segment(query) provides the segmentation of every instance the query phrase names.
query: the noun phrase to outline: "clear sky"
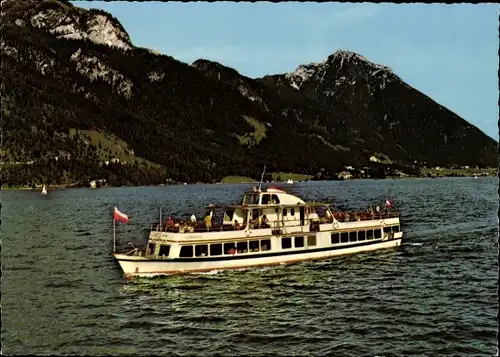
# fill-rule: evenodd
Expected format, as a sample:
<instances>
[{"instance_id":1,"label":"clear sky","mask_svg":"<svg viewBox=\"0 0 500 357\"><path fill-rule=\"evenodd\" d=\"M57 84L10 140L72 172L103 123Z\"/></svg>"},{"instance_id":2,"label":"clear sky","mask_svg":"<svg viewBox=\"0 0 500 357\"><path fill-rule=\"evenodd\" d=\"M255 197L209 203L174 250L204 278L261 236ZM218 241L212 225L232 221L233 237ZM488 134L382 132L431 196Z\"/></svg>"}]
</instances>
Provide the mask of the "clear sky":
<instances>
[{"instance_id":1,"label":"clear sky","mask_svg":"<svg viewBox=\"0 0 500 357\"><path fill-rule=\"evenodd\" d=\"M286 3L234 3L228 2L206 3L99 1L76 1L74 5L86 8L98 8L109 12L119 20L136 46L152 48L189 64L200 58L210 59L231 67L250 78L293 71L300 64L319 62L339 49L351 50L364 56L372 62L388 66L406 82L478 127L488 135L498 140L498 46L498 25L499 5L443 4L305 3L292 2Z\"/></svg>"}]
</instances>

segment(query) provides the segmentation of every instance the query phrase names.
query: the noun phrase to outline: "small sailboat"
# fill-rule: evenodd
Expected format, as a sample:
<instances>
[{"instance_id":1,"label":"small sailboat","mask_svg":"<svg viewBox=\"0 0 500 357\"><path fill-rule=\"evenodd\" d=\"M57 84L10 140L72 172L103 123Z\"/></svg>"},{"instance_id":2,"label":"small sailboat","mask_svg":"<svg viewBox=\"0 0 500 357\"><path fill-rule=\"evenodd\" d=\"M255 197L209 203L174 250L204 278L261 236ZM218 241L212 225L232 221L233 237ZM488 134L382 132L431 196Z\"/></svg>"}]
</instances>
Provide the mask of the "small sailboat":
<instances>
[{"instance_id":1,"label":"small sailboat","mask_svg":"<svg viewBox=\"0 0 500 357\"><path fill-rule=\"evenodd\" d=\"M47 195L47 191L45 183L42 188L41 195Z\"/></svg>"}]
</instances>

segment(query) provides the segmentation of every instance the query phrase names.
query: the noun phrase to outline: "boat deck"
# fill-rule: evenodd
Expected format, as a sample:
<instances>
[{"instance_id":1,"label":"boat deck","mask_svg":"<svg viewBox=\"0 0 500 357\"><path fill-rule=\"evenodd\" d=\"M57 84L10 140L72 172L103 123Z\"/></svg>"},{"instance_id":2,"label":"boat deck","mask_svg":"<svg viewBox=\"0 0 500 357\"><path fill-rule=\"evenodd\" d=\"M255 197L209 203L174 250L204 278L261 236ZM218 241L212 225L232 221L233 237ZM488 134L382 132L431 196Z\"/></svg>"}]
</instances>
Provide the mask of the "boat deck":
<instances>
[{"instance_id":1,"label":"boat deck","mask_svg":"<svg viewBox=\"0 0 500 357\"><path fill-rule=\"evenodd\" d=\"M222 224L212 223L211 227L207 228L204 222L198 222L194 225L190 220L174 219L174 225L168 225L167 222L158 223L151 226L151 231L156 231L176 233L210 232L217 231L231 231L244 230L246 226L242 225L239 229L230 224ZM342 212L334 212L333 215L336 221L341 222L365 221L386 219L399 217L399 213L392 211L382 211L373 213L368 211L344 211ZM260 229L269 228L278 229L283 226L283 221L271 221L266 224L250 224L250 229ZM333 218L325 215L319 215L319 219L315 219L316 223L333 223Z\"/></svg>"}]
</instances>

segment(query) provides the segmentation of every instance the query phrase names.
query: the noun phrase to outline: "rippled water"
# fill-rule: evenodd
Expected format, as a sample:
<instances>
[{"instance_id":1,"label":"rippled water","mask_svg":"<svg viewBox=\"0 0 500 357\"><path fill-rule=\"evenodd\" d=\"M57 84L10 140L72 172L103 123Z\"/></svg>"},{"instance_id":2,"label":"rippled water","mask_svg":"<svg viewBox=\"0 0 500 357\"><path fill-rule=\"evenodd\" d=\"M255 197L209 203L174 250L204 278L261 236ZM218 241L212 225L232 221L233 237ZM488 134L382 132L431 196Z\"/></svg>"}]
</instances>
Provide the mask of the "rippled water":
<instances>
[{"instance_id":1,"label":"rippled water","mask_svg":"<svg viewBox=\"0 0 500 357\"><path fill-rule=\"evenodd\" d=\"M55 190L44 197L35 192L2 192L2 354L150 355L193 355L260 356L264 355L337 356L395 356L496 355L498 250L498 180L493 178L438 179L325 182L299 183L289 187L306 199L332 202L335 208L358 209L392 198L400 210L406 244L397 249L341 257L334 260L263 269L125 281L110 254L112 247L112 228L111 213L114 206L131 216L131 225L118 224L117 240L123 248L129 240L138 245L144 242L149 224L157 219L159 206L165 212L202 214L204 210L196 207L214 202L237 202L248 185L202 185L165 187Z\"/></svg>"}]
</instances>

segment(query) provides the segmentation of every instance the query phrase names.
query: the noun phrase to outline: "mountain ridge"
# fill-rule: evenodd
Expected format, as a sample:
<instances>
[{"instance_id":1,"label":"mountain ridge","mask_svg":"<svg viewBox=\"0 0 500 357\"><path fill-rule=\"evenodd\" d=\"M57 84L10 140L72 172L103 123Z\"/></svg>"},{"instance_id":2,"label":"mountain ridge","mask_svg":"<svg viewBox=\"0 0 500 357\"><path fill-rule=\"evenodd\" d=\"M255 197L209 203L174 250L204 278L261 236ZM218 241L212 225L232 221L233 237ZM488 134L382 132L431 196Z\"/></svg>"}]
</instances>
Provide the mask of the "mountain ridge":
<instances>
[{"instance_id":1,"label":"mountain ridge","mask_svg":"<svg viewBox=\"0 0 500 357\"><path fill-rule=\"evenodd\" d=\"M327 178L347 165L374 165L373 157L387 157L397 164L409 167L419 165L496 165L496 142L469 123L404 82L387 67L372 63L359 54L341 49L321 62L298 66L296 71L252 79L227 66L203 58L187 64L149 49L134 46L122 25L111 15L101 10L84 10L69 3L54 0L18 2L7 0L2 8L2 64L5 75L1 82L3 125L5 134L2 161L36 161L43 173L25 168L4 170L4 181L25 182L34 179L60 181L69 174L73 179L103 176L123 182L141 183L137 170L147 171L145 182L160 183L168 179L210 182L229 175L257 176L265 163L271 171L294 172L313 175L323 171ZM98 142L69 135L71 128L109 133L124 141L137 156L157 164L160 168L143 167L137 163L103 165L114 157L98 148ZM72 157L71 163L54 161L56 157Z\"/></svg>"}]
</instances>

